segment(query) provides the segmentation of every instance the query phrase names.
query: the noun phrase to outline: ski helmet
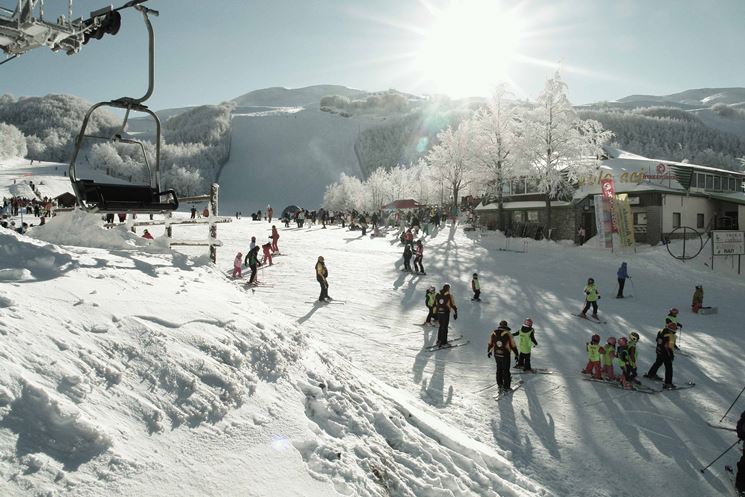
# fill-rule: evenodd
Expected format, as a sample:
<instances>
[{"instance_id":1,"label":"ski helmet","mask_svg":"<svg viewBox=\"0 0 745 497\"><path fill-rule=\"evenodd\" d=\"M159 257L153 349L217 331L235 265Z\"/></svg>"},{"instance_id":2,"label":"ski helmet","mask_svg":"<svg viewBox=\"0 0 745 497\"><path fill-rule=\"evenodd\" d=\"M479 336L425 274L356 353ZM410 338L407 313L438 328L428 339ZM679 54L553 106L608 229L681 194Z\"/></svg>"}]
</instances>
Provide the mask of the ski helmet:
<instances>
[{"instance_id":1,"label":"ski helmet","mask_svg":"<svg viewBox=\"0 0 745 497\"><path fill-rule=\"evenodd\" d=\"M607 338L607 343L614 346L616 345L616 338L612 336L611 336Z\"/></svg>"},{"instance_id":2,"label":"ski helmet","mask_svg":"<svg viewBox=\"0 0 745 497\"><path fill-rule=\"evenodd\" d=\"M698 289L702 289L702 285L698 284L700 285L696 285L695 288Z\"/></svg>"},{"instance_id":3,"label":"ski helmet","mask_svg":"<svg viewBox=\"0 0 745 497\"><path fill-rule=\"evenodd\" d=\"M473 277L476 278L478 278L478 274L477 273L473 273Z\"/></svg>"},{"instance_id":4,"label":"ski helmet","mask_svg":"<svg viewBox=\"0 0 745 497\"><path fill-rule=\"evenodd\" d=\"M533 323L532 319L528 318L524 320L523 325L523 326L528 327L532 327Z\"/></svg>"},{"instance_id":5,"label":"ski helmet","mask_svg":"<svg viewBox=\"0 0 745 497\"><path fill-rule=\"evenodd\" d=\"M621 346L626 346L627 344L627 339L626 337L622 337L618 339L618 345Z\"/></svg>"},{"instance_id":6,"label":"ski helmet","mask_svg":"<svg viewBox=\"0 0 745 497\"><path fill-rule=\"evenodd\" d=\"M588 283L594 283L594 279L592 278L588 278Z\"/></svg>"},{"instance_id":7,"label":"ski helmet","mask_svg":"<svg viewBox=\"0 0 745 497\"><path fill-rule=\"evenodd\" d=\"M679 312L680 311L676 308L672 308L669 310L669 314L674 316L678 314Z\"/></svg>"},{"instance_id":8,"label":"ski helmet","mask_svg":"<svg viewBox=\"0 0 745 497\"><path fill-rule=\"evenodd\" d=\"M436 291L436 287L434 286L430 286L429 289L429 291L433 291L432 292Z\"/></svg>"},{"instance_id":9,"label":"ski helmet","mask_svg":"<svg viewBox=\"0 0 745 497\"><path fill-rule=\"evenodd\" d=\"M502 320L501 322L500 320L499 326L503 327L507 327L508 326L508 322L506 320Z\"/></svg>"},{"instance_id":10,"label":"ski helmet","mask_svg":"<svg viewBox=\"0 0 745 497\"><path fill-rule=\"evenodd\" d=\"M448 290L450 289L450 285L447 283L445 284L444 284L442 289L444 290Z\"/></svg>"},{"instance_id":11,"label":"ski helmet","mask_svg":"<svg viewBox=\"0 0 745 497\"><path fill-rule=\"evenodd\" d=\"M601 338L600 336L601 335L596 334L592 335L591 340L592 343L599 343Z\"/></svg>"},{"instance_id":12,"label":"ski helmet","mask_svg":"<svg viewBox=\"0 0 745 497\"><path fill-rule=\"evenodd\" d=\"M640 337L638 333L636 332L631 332L629 336L632 341L639 341Z\"/></svg>"}]
</instances>

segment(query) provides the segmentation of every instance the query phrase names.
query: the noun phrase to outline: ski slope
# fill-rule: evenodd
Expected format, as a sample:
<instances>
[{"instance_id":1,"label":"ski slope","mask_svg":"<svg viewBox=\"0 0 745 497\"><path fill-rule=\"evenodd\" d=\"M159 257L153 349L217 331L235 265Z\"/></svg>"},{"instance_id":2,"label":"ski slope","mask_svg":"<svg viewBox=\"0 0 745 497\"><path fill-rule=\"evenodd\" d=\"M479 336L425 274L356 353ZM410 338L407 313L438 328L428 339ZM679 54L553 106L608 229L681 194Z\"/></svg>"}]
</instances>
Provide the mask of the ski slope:
<instances>
[{"instance_id":1,"label":"ski slope","mask_svg":"<svg viewBox=\"0 0 745 497\"><path fill-rule=\"evenodd\" d=\"M216 267L192 247L188 256L169 250L156 227L152 243L121 229L102 230L98 216L68 213L30 231L28 237L0 232L0 439L2 495L171 495L620 496L657 495L704 496L728 495L730 483L722 468L740 458L734 449L703 476L697 471L732 443L734 434L709 428L706 423L717 421L743 385L743 282L675 261L663 248L644 248L623 257L590 248L528 241L527 253L501 251L506 241L495 234L480 236L449 224L425 241L425 277L401 273L401 248L395 235L373 239L336 227L280 228L282 256L258 272L262 285L253 291L226 277L236 252L245 252L251 236L268 239L270 224L242 219L218 227L221 246ZM675 382L696 381L695 389L646 395L585 381L578 372L585 365L584 343L592 333L617 336L640 332L640 372L645 371L654 356L654 336L670 306L681 308L682 348L693 355L675 357ZM494 402L494 361L486 357L486 340L498 321L505 318L515 330L526 316L533 319L539 347L534 350L533 366L551 368L557 374L524 376L525 385L505 400ZM471 343L456 349L427 353L437 329L422 329L424 289L450 282L460 313L451 324L451 336L464 335ZM600 284L602 325L577 319L583 284L590 275ZM318 255L324 255L329 271L330 295L344 303L315 305L319 290L313 268ZM705 316L686 312L695 283L704 285L706 304L719 306L720 314ZM631 299L615 300L615 270L623 258L629 265ZM468 287L472 272L479 272L484 303L470 303ZM726 422L732 424L744 407L740 401ZM175 228L177 238L188 230Z\"/></svg>"}]
</instances>

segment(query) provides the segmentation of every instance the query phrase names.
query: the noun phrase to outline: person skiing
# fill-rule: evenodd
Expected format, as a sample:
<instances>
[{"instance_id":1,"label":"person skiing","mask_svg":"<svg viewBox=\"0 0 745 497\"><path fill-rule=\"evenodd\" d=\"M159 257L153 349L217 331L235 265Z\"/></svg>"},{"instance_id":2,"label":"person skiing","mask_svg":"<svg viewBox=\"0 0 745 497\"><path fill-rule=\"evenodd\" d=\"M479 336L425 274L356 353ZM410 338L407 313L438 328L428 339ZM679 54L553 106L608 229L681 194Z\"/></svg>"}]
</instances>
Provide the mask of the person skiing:
<instances>
[{"instance_id":1,"label":"person skiing","mask_svg":"<svg viewBox=\"0 0 745 497\"><path fill-rule=\"evenodd\" d=\"M147 239L152 240L154 239L152 235L151 235L147 229L145 229L143 234L142 237L143 238Z\"/></svg>"},{"instance_id":2,"label":"person skiing","mask_svg":"<svg viewBox=\"0 0 745 497\"><path fill-rule=\"evenodd\" d=\"M434 286L430 286L427 290L425 296L425 304L428 309L428 314L424 323L422 324L433 325L432 320L435 315L435 305L436 289Z\"/></svg>"},{"instance_id":3,"label":"person skiing","mask_svg":"<svg viewBox=\"0 0 745 497\"><path fill-rule=\"evenodd\" d=\"M511 375L510 371L511 357L513 351L517 359L518 352L512 337L511 330L508 325L507 321L502 320L497 328L491 334L488 345L487 356L490 359L493 353L496 363L496 380L499 392L507 392L511 391Z\"/></svg>"},{"instance_id":4,"label":"person skiing","mask_svg":"<svg viewBox=\"0 0 745 497\"><path fill-rule=\"evenodd\" d=\"M697 314L703 306L704 291L703 290L702 285L696 285L692 300L691 311Z\"/></svg>"},{"instance_id":5,"label":"person skiing","mask_svg":"<svg viewBox=\"0 0 745 497\"><path fill-rule=\"evenodd\" d=\"M477 273L473 273L471 284L472 292L473 290L474 294L471 300L472 301L481 302L480 295L480 283L478 279L478 275Z\"/></svg>"},{"instance_id":6,"label":"person skiing","mask_svg":"<svg viewBox=\"0 0 745 497\"><path fill-rule=\"evenodd\" d=\"M242 277L241 265L242 259L243 257L241 252L238 252L234 260L234 267L232 275L233 279Z\"/></svg>"},{"instance_id":7,"label":"person skiing","mask_svg":"<svg viewBox=\"0 0 745 497\"><path fill-rule=\"evenodd\" d=\"M532 347L539 345L535 338L532 319L528 318L524 320L521 329L511 335L518 337L518 348L519 356L517 357L516 368L521 368L525 371L531 371L531 355Z\"/></svg>"},{"instance_id":8,"label":"person skiing","mask_svg":"<svg viewBox=\"0 0 745 497\"><path fill-rule=\"evenodd\" d=\"M631 377L630 381L636 384L641 384L637 377L637 345L640 338L639 334L636 332L631 332L628 339L627 351L628 351L629 372Z\"/></svg>"},{"instance_id":9,"label":"person skiing","mask_svg":"<svg viewBox=\"0 0 745 497\"><path fill-rule=\"evenodd\" d=\"M628 276L627 263L623 261L617 272L618 284L618 290L616 298L624 298L623 292L625 284L625 280L630 278L629 274Z\"/></svg>"},{"instance_id":10,"label":"person skiing","mask_svg":"<svg viewBox=\"0 0 745 497\"><path fill-rule=\"evenodd\" d=\"M319 283L321 290L318 301L323 302L327 301L331 299L328 294L328 283L327 279L328 273L324 260L323 256L319 256L317 262L315 266L316 278Z\"/></svg>"},{"instance_id":11,"label":"person skiing","mask_svg":"<svg viewBox=\"0 0 745 497\"><path fill-rule=\"evenodd\" d=\"M663 380L656 374L659 368L664 364L665 368L665 376L663 389L674 389L677 387L672 383L673 375L673 366L675 341L677 326L673 321L666 324L665 328L659 331L656 338L656 360L644 377L656 380Z\"/></svg>"},{"instance_id":12,"label":"person skiing","mask_svg":"<svg viewBox=\"0 0 745 497\"><path fill-rule=\"evenodd\" d=\"M246 255L244 261L244 266L250 265L249 264L249 256L252 250L256 247L257 247L256 241L256 237L252 235L249 250Z\"/></svg>"},{"instance_id":13,"label":"person skiing","mask_svg":"<svg viewBox=\"0 0 745 497\"><path fill-rule=\"evenodd\" d=\"M267 211L266 212L268 221L271 225L273 214L273 209L269 204L267 207Z\"/></svg>"},{"instance_id":14,"label":"person skiing","mask_svg":"<svg viewBox=\"0 0 745 497\"><path fill-rule=\"evenodd\" d=\"M262 245L263 255L262 265L267 264L267 261L269 266L273 265L271 251L271 243L269 240L268 242Z\"/></svg>"},{"instance_id":15,"label":"person skiing","mask_svg":"<svg viewBox=\"0 0 745 497\"><path fill-rule=\"evenodd\" d=\"M596 379L602 379L600 352L600 335L595 334L591 336L591 341L586 343L586 348L588 356L588 363L582 371L583 374L591 374Z\"/></svg>"},{"instance_id":16,"label":"person skiing","mask_svg":"<svg viewBox=\"0 0 745 497\"><path fill-rule=\"evenodd\" d=\"M631 389L633 379L629 357L628 346L628 341L626 337L622 337L618 339L618 346L616 352L616 363L619 367L620 371L619 380L624 389Z\"/></svg>"},{"instance_id":17,"label":"person skiing","mask_svg":"<svg viewBox=\"0 0 745 497\"><path fill-rule=\"evenodd\" d=\"M588 278L587 286L584 288L585 298L585 305L581 313L581 317L586 317L586 313L589 309L591 305L593 309L592 317L598 319L597 311L598 311L598 301L600 297L598 289L593 278Z\"/></svg>"},{"instance_id":18,"label":"person skiing","mask_svg":"<svg viewBox=\"0 0 745 497\"><path fill-rule=\"evenodd\" d=\"M683 325L679 322L677 318L679 311L677 308L671 308L668 313L665 320L665 324L673 323L678 327L676 328L682 332ZM676 343L674 347L675 350L678 350L679 348Z\"/></svg>"},{"instance_id":19,"label":"person skiing","mask_svg":"<svg viewBox=\"0 0 745 497\"><path fill-rule=\"evenodd\" d=\"M255 285L258 283L257 278L257 266L259 265L258 256L259 246L255 245L248 253L246 256L246 260L251 272L250 278L248 284L251 285Z\"/></svg>"},{"instance_id":20,"label":"person skiing","mask_svg":"<svg viewBox=\"0 0 745 497\"><path fill-rule=\"evenodd\" d=\"M275 225L272 225L271 238L272 242L271 243L271 249L274 253L278 253L279 251L277 242L280 237L280 236L277 229Z\"/></svg>"},{"instance_id":21,"label":"person skiing","mask_svg":"<svg viewBox=\"0 0 745 497\"><path fill-rule=\"evenodd\" d=\"M616 357L616 338L611 336L612 337L608 337L607 342L604 346L600 348L602 368L604 376L604 379L611 381L616 379L614 372L613 362Z\"/></svg>"},{"instance_id":22,"label":"person skiing","mask_svg":"<svg viewBox=\"0 0 745 497\"><path fill-rule=\"evenodd\" d=\"M435 298L435 302L438 322L439 322L438 336L435 346L439 347L446 346L448 342L448 329L450 317L450 310L454 311L453 317L456 321L458 316L457 307L454 302L453 296L450 292L450 284L445 284Z\"/></svg>"},{"instance_id":23,"label":"person skiing","mask_svg":"<svg viewBox=\"0 0 745 497\"><path fill-rule=\"evenodd\" d=\"M411 244L407 242L405 245L404 251L403 253L404 267L403 271L412 272L410 263L412 255L413 254Z\"/></svg>"},{"instance_id":24,"label":"person skiing","mask_svg":"<svg viewBox=\"0 0 745 497\"><path fill-rule=\"evenodd\" d=\"M423 244L420 238L416 243L414 249L414 269L416 274L420 274L424 275L426 274L424 270L422 262L423 258Z\"/></svg>"}]
</instances>

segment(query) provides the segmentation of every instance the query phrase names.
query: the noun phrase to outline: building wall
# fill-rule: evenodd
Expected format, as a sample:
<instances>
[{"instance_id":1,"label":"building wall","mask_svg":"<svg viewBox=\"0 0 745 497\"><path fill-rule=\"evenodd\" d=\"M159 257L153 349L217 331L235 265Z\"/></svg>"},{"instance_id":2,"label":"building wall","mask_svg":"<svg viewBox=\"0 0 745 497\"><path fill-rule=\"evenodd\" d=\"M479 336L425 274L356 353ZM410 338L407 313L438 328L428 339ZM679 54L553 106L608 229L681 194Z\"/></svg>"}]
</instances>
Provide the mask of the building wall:
<instances>
[{"instance_id":1,"label":"building wall","mask_svg":"<svg viewBox=\"0 0 745 497\"><path fill-rule=\"evenodd\" d=\"M661 206L650 205L646 207L647 221L647 229L646 240L641 240L651 245L656 245L662 240L662 214L663 210Z\"/></svg>"},{"instance_id":2,"label":"building wall","mask_svg":"<svg viewBox=\"0 0 745 497\"><path fill-rule=\"evenodd\" d=\"M685 227L697 228L697 214L704 214L704 228L709 224L715 212L714 206L714 202L706 198L681 195L662 194L663 217L662 220L662 232L667 233L673 231L673 213L681 213L681 225ZM700 232L703 228L699 228Z\"/></svg>"}]
</instances>

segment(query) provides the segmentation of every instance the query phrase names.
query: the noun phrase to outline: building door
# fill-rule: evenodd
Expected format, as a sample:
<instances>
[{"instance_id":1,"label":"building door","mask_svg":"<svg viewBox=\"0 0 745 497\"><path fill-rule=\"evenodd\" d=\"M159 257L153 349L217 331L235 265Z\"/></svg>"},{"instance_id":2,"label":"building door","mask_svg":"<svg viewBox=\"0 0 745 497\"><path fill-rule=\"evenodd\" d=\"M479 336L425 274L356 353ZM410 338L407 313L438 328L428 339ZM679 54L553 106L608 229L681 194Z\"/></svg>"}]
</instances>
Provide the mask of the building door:
<instances>
[{"instance_id":1,"label":"building door","mask_svg":"<svg viewBox=\"0 0 745 497\"><path fill-rule=\"evenodd\" d=\"M582 213L581 222L581 226L585 228L586 234L587 239L591 238L597 234L596 226L595 221L595 216L594 212L587 211Z\"/></svg>"}]
</instances>

